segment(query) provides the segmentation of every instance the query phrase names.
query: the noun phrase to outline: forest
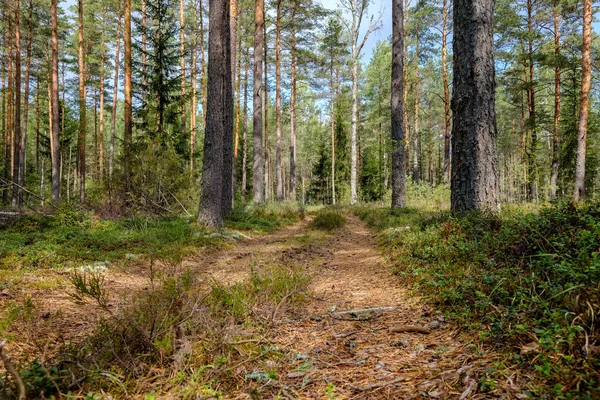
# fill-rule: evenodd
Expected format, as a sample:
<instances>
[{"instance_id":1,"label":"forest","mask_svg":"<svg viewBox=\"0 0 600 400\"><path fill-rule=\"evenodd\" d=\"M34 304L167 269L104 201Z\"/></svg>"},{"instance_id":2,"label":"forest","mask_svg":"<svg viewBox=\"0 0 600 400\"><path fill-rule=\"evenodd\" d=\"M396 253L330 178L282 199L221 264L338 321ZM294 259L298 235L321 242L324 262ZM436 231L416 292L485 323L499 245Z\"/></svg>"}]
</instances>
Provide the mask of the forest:
<instances>
[{"instance_id":1,"label":"forest","mask_svg":"<svg viewBox=\"0 0 600 400\"><path fill-rule=\"evenodd\" d=\"M593 399L600 397L600 80L597 3L585 0L0 0L0 398L137 399L266 398L444 399L523 398Z\"/></svg>"}]
</instances>

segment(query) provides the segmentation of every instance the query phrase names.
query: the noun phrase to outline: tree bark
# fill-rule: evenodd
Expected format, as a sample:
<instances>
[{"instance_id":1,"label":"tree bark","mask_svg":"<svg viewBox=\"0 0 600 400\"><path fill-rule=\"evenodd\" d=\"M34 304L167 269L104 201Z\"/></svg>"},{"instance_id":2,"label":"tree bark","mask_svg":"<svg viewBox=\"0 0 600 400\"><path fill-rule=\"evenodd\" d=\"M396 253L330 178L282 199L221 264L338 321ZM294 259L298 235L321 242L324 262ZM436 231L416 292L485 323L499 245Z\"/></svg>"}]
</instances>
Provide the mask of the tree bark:
<instances>
[{"instance_id":1,"label":"tree bark","mask_svg":"<svg viewBox=\"0 0 600 400\"><path fill-rule=\"evenodd\" d=\"M200 1L200 24L199 29L200 39L201 71L202 75L201 79L202 91L202 98L203 128L206 129L207 109L207 71L205 61L205 52L204 31L204 27L203 18L204 12L202 4L202 1Z\"/></svg>"},{"instance_id":2,"label":"tree bark","mask_svg":"<svg viewBox=\"0 0 600 400\"><path fill-rule=\"evenodd\" d=\"M184 4L184 0L180 0L180 63L181 105L181 114L180 118L181 124L181 133L183 138L187 138L187 120L186 107L187 103L186 92L186 82L185 59L185 25Z\"/></svg>"},{"instance_id":3,"label":"tree bark","mask_svg":"<svg viewBox=\"0 0 600 400\"><path fill-rule=\"evenodd\" d=\"M231 28L230 1L227 5L226 15L227 21L226 27L227 31L224 38L226 47L225 54L226 81L224 105L223 113L224 117L223 156L222 207L222 217L228 216L233 208L233 141L234 117L233 84L232 51L234 47L231 42Z\"/></svg>"},{"instance_id":4,"label":"tree bark","mask_svg":"<svg viewBox=\"0 0 600 400\"><path fill-rule=\"evenodd\" d=\"M290 108L290 173L288 198L292 200L296 200L296 96L297 92L296 83L296 62L297 62L295 30L295 15L297 8L297 0L293 0L292 3L291 28L291 36L290 40L291 50L291 85Z\"/></svg>"},{"instance_id":5,"label":"tree bark","mask_svg":"<svg viewBox=\"0 0 600 400\"><path fill-rule=\"evenodd\" d=\"M115 135L117 111L118 89L119 73L120 45L121 41L120 37L121 33L121 17L118 15L116 40L115 61L115 67L113 83L112 115L111 120L111 130L109 150L108 170L109 180L112 180L114 164L115 144Z\"/></svg>"},{"instance_id":6,"label":"tree bark","mask_svg":"<svg viewBox=\"0 0 600 400\"><path fill-rule=\"evenodd\" d=\"M561 104L561 56L560 33L560 11L559 0L554 0L553 16L554 24L554 38L555 72L554 117L552 152L550 187L550 199L555 200L557 195L558 183L560 136Z\"/></svg>"},{"instance_id":7,"label":"tree bark","mask_svg":"<svg viewBox=\"0 0 600 400\"><path fill-rule=\"evenodd\" d=\"M22 169L20 164L24 161L20 158L22 154L21 149L21 98L21 57L20 34L20 0L14 0L14 31L15 53L15 70L14 74L15 88L14 124L13 145L13 181L17 185L13 185L12 196L12 203L13 207L20 207L22 203L19 186L21 181L20 173Z\"/></svg>"},{"instance_id":8,"label":"tree bark","mask_svg":"<svg viewBox=\"0 0 600 400\"><path fill-rule=\"evenodd\" d=\"M529 119L528 123L530 135L530 145L527 153L528 175L529 178L527 182L528 198L531 201L537 201L538 193L537 187L538 183L537 150L538 143L537 132L537 120L535 94L535 74L533 40L533 0L527 0L527 14L528 36L528 67L529 71L528 98Z\"/></svg>"},{"instance_id":9,"label":"tree bark","mask_svg":"<svg viewBox=\"0 0 600 400\"><path fill-rule=\"evenodd\" d=\"M462 212L476 210L488 210L494 212L498 210L498 178L496 148L495 83L493 27L494 0L454 0L454 37L453 41L454 57L454 69L452 109L453 113L451 205L452 212Z\"/></svg>"},{"instance_id":10,"label":"tree bark","mask_svg":"<svg viewBox=\"0 0 600 400\"><path fill-rule=\"evenodd\" d=\"M142 83L141 87L142 93L142 103L146 105L147 87L147 80L146 76L147 64L147 6L147 0L141 0L141 39L142 43L141 60L141 73Z\"/></svg>"},{"instance_id":11,"label":"tree bark","mask_svg":"<svg viewBox=\"0 0 600 400\"><path fill-rule=\"evenodd\" d=\"M582 43L582 80L580 96L579 115L577 141L575 184L573 199L576 202L582 201L585 197L585 177L588 117L591 79L591 49L592 39L591 35L592 15L592 0L584 0Z\"/></svg>"},{"instance_id":12,"label":"tree bark","mask_svg":"<svg viewBox=\"0 0 600 400\"><path fill-rule=\"evenodd\" d=\"M414 120L413 143L413 180L415 184L419 184L420 177L419 158L420 160L419 145L420 140L419 133L419 112L420 96L419 79L420 49L419 42L420 36L418 31L415 40L416 40L415 51L415 73L414 90L415 94L414 105Z\"/></svg>"},{"instance_id":13,"label":"tree bark","mask_svg":"<svg viewBox=\"0 0 600 400\"><path fill-rule=\"evenodd\" d=\"M193 3L194 10L193 11L194 15L193 38L191 61L191 95L190 104L191 107L190 114L190 170L193 180L193 174L195 170L195 160L197 145L196 146L197 126L197 122L196 118L197 112L197 62L198 40L196 32L197 30L197 18L198 0L194 0Z\"/></svg>"},{"instance_id":14,"label":"tree bark","mask_svg":"<svg viewBox=\"0 0 600 400\"><path fill-rule=\"evenodd\" d=\"M246 201L247 193L247 153L248 143L247 139L248 125L248 90L249 68L250 59L249 56L249 51L250 50L246 49L245 65L244 76L244 90L243 113L243 136L242 141L243 145L242 166L242 184L241 182L242 190L242 200Z\"/></svg>"},{"instance_id":15,"label":"tree bark","mask_svg":"<svg viewBox=\"0 0 600 400\"><path fill-rule=\"evenodd\" d=\"M126 192L130 192L132 188L131 164L132 150L132 134L133 130L132 109L132 49L131 26L131 0L124 0L124 123L123 152L124 166L125 188Z\"/></svg>"},{"instance_id":16,"label":"tree bark","mask_svg":"<svg viewBox=\"0 0 600 400\"><path fill-rule=\"evenodd\" d=\"M104 97L105 75L105 62L104 39L104 16L103 18L101 38L101 54L100 61L99 104L99 147L98 170L99 179L101 183L104 181L104 144L104 130L105 126L104 115Z\"/></svg>"},{"instance_id":17,"label":"tree bark","mask_svg":"<svg viewBox=\"0 0 600 400\"><path fill-rule=\"evenodd\" d=\"M83 14L83 0L78 0L78 63L79 85L79 123L78 146L79 172L80 203L85 203L85 189L86 167L86 93L84 49L84 37Z\"/></svg>"},{"instance_id":18,"label":"tree bark","mask_svg":"<svg viewBox=\"0 0 600 400\"><path fill-rule=\"evenodd\" d=\"M51 127L50 144L51 148L52 192L52 200L56 202L60 201L60 153L59 130L59 102L58 93L59 89L58 64L58 28L57 5L57 0L51 0L52 28L52 41L51 94Z\"/></svg>"},{"instance_id":19,"label":"tree bark","mask_svg":"<svg viewBox=\"0 0 600 400\"><path fill-rule=\"evenodd\" d=\"M253 149L254 153L253 158L253 198L256 203L264 203L264 174L263 169L264 165L262 144L263 140L263 108L262 104L263 100L262 95L263 92L262 79L264 35L264 0L256 0L255 5L255 21L254 44L254 81L253 112Z\"/></svg>"},{"instance_id":20,"label":"tree bark","mask_svg":"<svg viewBox=\"0 0 600 400\"><path fill-rule=\"evenodd\" d=\"M264 201L269 202L269 182L270 178L269 163L270 158L269 137L269 124L268 120L269 116L268 111L269 111L268 80L268 44L266 23L263 24L264 30L264 91L263 89L264 97Z\"/></svg>"},{"instance_id":21,"label":"tree bark","mask_svg":"<svg viewBox=\"0 0 600 400\"><path fill-rule=\"evenodd\" d=\"M410 171L409 160L410 162L409 151L409 145L410 137L408 111L408 69L404 67L403 74L403 120L405 140L404 145L404 151L405 157L404 162L405 174L409 175ZM409 10L409 0L405 0L404 5L404 38L406 39L408 36ZM404 65L408 65L408 40L404 40Z\"/></svg>"},{"instance_id":22,"label":"tree bark","mask_svg":"<svg viewBox=\"0 0 600 400\"><path fill-rule=\"evenodd\" d=\"M450 147L451 127L450 98L448 74L447 63L447 42L448 30L447 26L448 14L448 0L443 0L443 18L442 41L442 72L444 91L444 170L444 179L447 183L451 180L450 170L451 160L450 162L451 151Z\"/></svg>"},{"instance_id":23,"label":"tree bark","mask_svg":"<svg viewBox=\"0 0 600 400\"><path fill-rule=\"evenodd\" d=\"M231 81L230 52L229 7L229 0L209 0L209 28L208 97L207 122L204 141L204 153L201 194L198 221L208 226L215 227L221 226L223 222L223 196L227 188L223 188L224 168L224 140L227 135L225 130L231 128L227 122L227 114L233 112L227 110L233 107L232 98L228 98L231 94Z\"/></svg>"},{"instance_id":24,"label":"tree bark","mask_svg":"<svg viewBox=\"0 0 600 400\"><path fill-rule=\"evenodd\" d=\"M275 51L276 63L276 160L275 171L276 179L276 198L278 202L284 200L283 193L282 157L281 138L281 68L281 6L282 0L276 0L276 47Z\"/></svg>"},{"instance_id":25,"label":"tree bark","mask_svg":"<svg viewBox=\"0 0 600 400\"><path fill-rule=\"evenodd\" d=\"M404 29L403 0L393 0L392 7L392 33L393 37L392 48L391 115L392 165L392 208L406 208L405 179L404 160L405 156L404 147L405 140L404 109L403 96L404 98L404 43L405 39L404 34Z\"/></svg>"}]
</instances>

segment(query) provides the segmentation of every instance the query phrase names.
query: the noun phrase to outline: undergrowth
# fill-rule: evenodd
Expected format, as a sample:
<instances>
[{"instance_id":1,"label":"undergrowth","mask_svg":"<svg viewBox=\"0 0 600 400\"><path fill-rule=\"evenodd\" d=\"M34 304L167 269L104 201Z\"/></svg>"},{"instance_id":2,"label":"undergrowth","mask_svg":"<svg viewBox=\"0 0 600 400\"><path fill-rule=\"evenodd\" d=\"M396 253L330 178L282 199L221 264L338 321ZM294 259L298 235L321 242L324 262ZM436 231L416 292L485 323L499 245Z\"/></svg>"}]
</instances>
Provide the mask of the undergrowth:
<instances>
[{"instance_id":1,"label":"undergrowth","mask_svg":"<svg viewBox=\"0 0 600 400\"><path fill-rule=\"evenodd\" d=\"M248 392L264 393L272 389L259 389L259 383L277 373L277 367L284 357L283 351L269 342L269 328L303 301L310 279L301 268L271 265L254 268L249 278L231 286L199 279L177 264L160 261L150 266L149 287L124 300L121 305L107 292L102 274L74 272L71 276L72 288L69 293L77 304L94 304L103 316L95 329L85 337L75 342L65 344L55 356L43 362L38 359L19 367L30 398L48 398L52 396L78 398L104 392L116 398L130 398L133 393L151 396L168 393L171 398L191 399L200 397L221 398L222 394L243 388ZM5 375L0 375L0 398L10 398L16 394L14 383Z\"/></svg>"},{"instance_id":2,"label":"undergrowth","mask_svg":"<svg viewBox=\"0 0 600 400\"><path fill-rule=\"evenodd\" d=\"M397 274L442 309L459 324L499 349L508 349L507 363L532 370L537 377L535 384L529 388L532 397L546 395L555 398L600 398L600 330L598 326L600 307L600 203L578 207L568 204L548 206L537 213L526 213L512 210L499 217L477 214L458 217L443 213L420 214L414 210L392 212L388 210L369 208L357 209L358 215L380 231L381 245L391 253Z\"/></svg>"},{"instance_id":3,"label":"undergrowth","mask_svg":"<svg viewBox=\"0 0 600 400\"><path fill-rule=\"evenodd\" d=\"M327 231L331 231L342 228L346 222L346 218L338 210L331 208L325 208L318 211L313 219L310 224L310 228Z\"/></svg>"}]
</instances>

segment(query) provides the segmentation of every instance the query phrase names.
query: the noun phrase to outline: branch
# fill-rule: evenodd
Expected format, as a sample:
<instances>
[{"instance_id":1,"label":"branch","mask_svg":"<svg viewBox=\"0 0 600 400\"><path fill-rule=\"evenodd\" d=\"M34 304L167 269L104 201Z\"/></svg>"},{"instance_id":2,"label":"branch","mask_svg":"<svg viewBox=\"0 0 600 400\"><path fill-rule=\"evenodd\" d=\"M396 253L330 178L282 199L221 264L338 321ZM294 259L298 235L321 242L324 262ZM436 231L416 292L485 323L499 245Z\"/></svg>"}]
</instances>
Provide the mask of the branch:
<instances>
[{"instance_id":1,"label":"branch","mask_svg":"<svg viewBox=\"0 0 600 400\"><path fill-rule=\"evenodd\" d=\"M3 352L4 347L6 344L6 340L3 340L0 344L0 358L3 362L7 370L13 377L17 383L19 396L18 399L21 400L26 400L26 392L25 387L10 358L10 357Z\"/></svg>"}]
</instances>

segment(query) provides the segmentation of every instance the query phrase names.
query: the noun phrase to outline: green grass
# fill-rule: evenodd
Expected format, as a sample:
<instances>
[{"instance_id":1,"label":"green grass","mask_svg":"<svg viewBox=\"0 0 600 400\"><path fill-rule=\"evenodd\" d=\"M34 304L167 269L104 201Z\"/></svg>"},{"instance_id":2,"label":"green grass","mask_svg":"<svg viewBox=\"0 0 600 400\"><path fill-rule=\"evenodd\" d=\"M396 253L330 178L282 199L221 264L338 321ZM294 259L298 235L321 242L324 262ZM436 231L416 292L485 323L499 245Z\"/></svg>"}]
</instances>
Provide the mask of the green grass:
<instances>
[{"instance_id":1,"label":"green grass","mask_svg":"<svg viewBox=\"0 0 600 400\"><path fill-rule=\"evenodd\" d=\"M357 210L357 214L380 232L381 244L393 258L397 275L446 312L448 316L489 343L509 350L506 363L533 370L537 377L537 387L530 389L535 397L545 394L559 398L598 398L600 394L599 383L600 357L589 344L600 342L600 330L597 325L600 308L600 203L580 207L564 204L526 212L511 209L500 216L472 215L457 217L444 213L419 212L415 209L393 213L389 210L366 208ZM537 344L537 350L524 354L520 352L521 346L533 342Z\"/></svg>"},{"instance_id":2,"label":"green grass","mask_svg":"<svg viewBox=\"0 0 600 400\"><path fill-rule=\"evenodd\" d=\"M119 220L97 220L88 215L63 210L54 216L33 216L24 218L0 232L0 269L21 269L30 270L79 265L96 261L106 261L113 262L125 259L133 259L143 256L162 258L177 259L208 245L219 245L223 241L218 237L210 234L192 218L175 217L171 218L146 218L142 217ZM297 221L302 215L300 210L292 204L286 204L282 206L266 206L260 207L238 206L226 221L226 228L231 229L264 233L270 232Z\"/></svg>"}]
</instances>

